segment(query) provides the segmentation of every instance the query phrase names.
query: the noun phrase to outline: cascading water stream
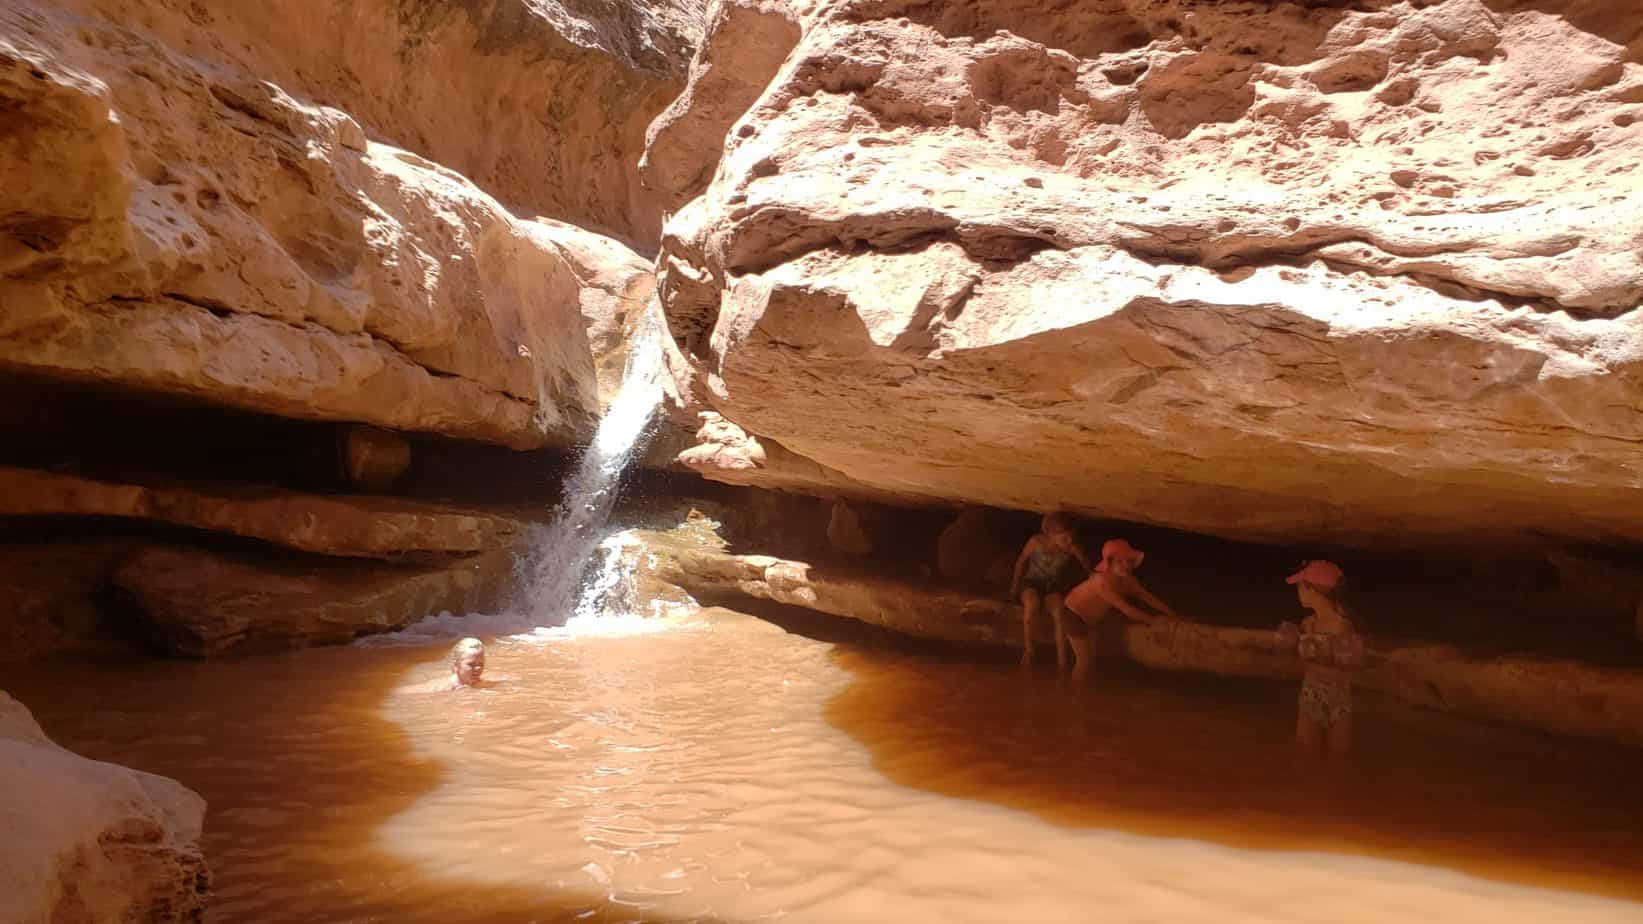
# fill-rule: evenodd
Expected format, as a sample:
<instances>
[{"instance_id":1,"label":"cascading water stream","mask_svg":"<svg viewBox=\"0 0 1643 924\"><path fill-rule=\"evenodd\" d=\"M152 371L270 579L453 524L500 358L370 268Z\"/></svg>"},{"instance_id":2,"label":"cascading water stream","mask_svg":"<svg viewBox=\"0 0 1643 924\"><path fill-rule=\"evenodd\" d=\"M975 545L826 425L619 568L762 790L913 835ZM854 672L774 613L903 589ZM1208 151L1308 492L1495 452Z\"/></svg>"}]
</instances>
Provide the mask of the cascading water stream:
<instances>
[{"instance_id":1,"label":"cascading water stream","mask_svg":"<svg viewBox=\"0 0 1643 924\"><path fill-rule=\"evenodd\" d=\"M601 421L594 438L564 488L563 496L551 522L533 529L526 554L521 558L521 599L516 608L536 626L548 626L597 617L596 594L584 594L584 569L605 538L604 531L624 471L645 442L652 419L662 399L663 358L659 332L654 324L645 324L635 333L621 385Z\"/></svg>"}]
</instances>

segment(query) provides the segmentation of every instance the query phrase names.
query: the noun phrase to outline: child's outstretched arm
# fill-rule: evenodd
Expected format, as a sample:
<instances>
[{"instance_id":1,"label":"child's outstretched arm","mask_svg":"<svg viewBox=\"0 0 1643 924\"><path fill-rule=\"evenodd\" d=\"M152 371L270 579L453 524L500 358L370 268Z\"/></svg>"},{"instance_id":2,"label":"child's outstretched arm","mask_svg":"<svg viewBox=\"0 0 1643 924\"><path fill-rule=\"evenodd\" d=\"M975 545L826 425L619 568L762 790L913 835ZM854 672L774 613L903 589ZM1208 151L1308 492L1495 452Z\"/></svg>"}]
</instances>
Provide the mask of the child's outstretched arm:
<instances>
[{"instance_id":1,"label":"child's outstretched arm","mask_svg":"<svg viewBox=\"0 0 1643 924\"><path fill-rule=\"evenodd\" d=\"M1171 618L1181 618L1179 614L1152 593L1137 579L1134 585L1139 596L1158 612Z\"/></svg>"},{"instance_id":2,"label":"child's outstretched arm","mask_svg":"<svg viewBox=\"0 0 1643 924\"><path fill-rule=\"evenodd\" d=\"M1097 593L1107 602L1132 619L1141 622L1151 622L1156 621L1157 617L1147 613L1134 606L1119 593L1111 588L1106 581L1102 581L1096 587Z\"/></svg>"}]
</instances>

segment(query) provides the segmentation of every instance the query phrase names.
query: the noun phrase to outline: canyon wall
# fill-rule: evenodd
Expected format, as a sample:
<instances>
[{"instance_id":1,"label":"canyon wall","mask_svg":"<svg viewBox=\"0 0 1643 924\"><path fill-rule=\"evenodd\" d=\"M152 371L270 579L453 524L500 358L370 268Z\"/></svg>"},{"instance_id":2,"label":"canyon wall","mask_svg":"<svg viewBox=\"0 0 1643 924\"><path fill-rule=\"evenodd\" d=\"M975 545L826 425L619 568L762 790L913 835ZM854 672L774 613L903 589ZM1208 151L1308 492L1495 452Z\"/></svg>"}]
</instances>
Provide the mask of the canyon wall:
<instances>
[{"instance_id":1,"label":"canyon wall","mask_svg":"<svg viewBox=\"0 0 1643 924\"><path fill-rule=\"evenodd\" d=\"M344 110L376 141L399 147L460 173L519 214L547 216L616 237L643 250L654 246L660 227L660 204L638 184L635 171L649 121L678 94L700 31L702 0L615 3L596 0L279 0L257 3L186 0L61 0L53 5L154 38L191 59L232 69L276 85L295 98Z\"/></svg>"},{"instance_id":2,"label":"canyon wall","mask_svg":"<svg viewBox=\"0 0 1643 924\"><path fill-rule=\"evenodd\" d=\"M659 297L691 368L689 393L718 416L681 460L711 478L925 504L967 502L1141 521L1249 540L1374 545L1643 541L1643 311L1643 19L1628 0L1356 0L1333 2L858 0L715 2L685 92L652 126L643 175L671 205L657 268Z\"/></svg>"},{"instance_id":3,"label":"canyon wall","mask_svg":"<svg viewBox=\"0 0 1643 924\"><path fill-rule=\"evenodd\" d=\"M257 5L151 0L27 0L0 14L0 387L25 382L17 406L64 384L103 390L116 416L126 395L158 395L290 421L382 428L348 432L349 446L380 445L394 465L352 483L385 492L430 444L570 449L585 442L614 389L635 331L662 315L670 331L672 429L656 445L675 463L721 481L905 505L1056 509L1268 543L1631 546L1643 539L1640 388L1643 282L1643 23L1618 0L1343 0L1339 2L762 0L620 4L487 0L293 0ZM216 484L175 485L175 472L89 473L56 508L13 497L16 516L106 517L244 535L263 508ZM289 501L290 509L323 509L322 537L380 510ZM227 498L216 520L151 498ZM418 564L439 567L506 546L498 540ZM66 558L110 574L108 547ZM355 552L320 541L303 552L347 559ZM0 431L37 425L8 410Z\"/></svg>"},{"instance_id":4,"label":"canyon wall","mask_svg":"<svg viewBox=\"0 0 1643 924\"><path fill-rule=\"evenodd\" d=\"M344 641L438 612L498 609L524 515L428 499L496 475L457 450L573 450L591 437L639 331L665 319L671 419L664 460L726 482L910 506L1056 509L1263 542L1465 547L1495 542L1635 548L1643 534L1643 17L1625 0L17 0L0 8L0 659L95 646L124 632L166 653L197 657ZM69 814L21 805L26 851L0 855L1 902L53 920L198 920L205 901L198 798L176 784L62 753L1 693L0 757L30 774L7 793L61 793ZM831 508L825 537L881 571L846 583L801 561L693 551L677 582L790 602L938 638L1006 643L1013 604L887 576L895 548L842 504ZM1380 687L1421 703L1635 743L1636 670L1483 658L1403 642L1386 644ZM1126 634L1126 651L1151 666L1271 674L1253 629L1206 626ZM220 439L217 467L185 464L206 445L200 430L243 428L258 446L339 439L352 496L334 497ZM1635 570L1570 554L1556 561L1610 610L1643 621ZM413 499L386 497L421 460L445 452L447 478ZM19 458L20 436L40 444L117 429L100 449ZM167 403L165 434L115 423L151 401ZM142 441L178 441L162 466L136 457Z\"/></svg>"},{"instance_id":5,"label":"canyon wall","mask_svg":"<svg viewBox=\"0 0 1643 924\"><path fill-rule=\"evenodd\" d=\"M523 0L298 0L260 4L141 0L26 0L0 8L0 542L2 659L101 646L122 634L188 656L341 641L443 611L497 606L520 523L445 501L427 504L357 496L364 491L495 497L473 487L493 475L500 451L542 449L532 481L556 483L555 459L585 443L613 395L634 329L658 313L649 256L660 234L662 206L642 191L637 168L648 124L682 89L703 14L698 0L645 4Z\"/></svg>"},{"instance_id":6,"label":"canyon wall","mask_svg":"<svg viewBox=\"0 0 1643 924\"><path fill-rule=\"evenodd\" d=\"M126 25L44 4L0 12L0 91L8 130L0 149L0 273L0 370L176 394L290 418L356 421L525 448L573 444L590 433L600 402L584 313L590 301L614 302L649 275L643 261L621 245L560 221L518 219L487 192L447 167L374 139L351 113L293 95L261 74L194 57Z\"/></svg>"}]
</instances>

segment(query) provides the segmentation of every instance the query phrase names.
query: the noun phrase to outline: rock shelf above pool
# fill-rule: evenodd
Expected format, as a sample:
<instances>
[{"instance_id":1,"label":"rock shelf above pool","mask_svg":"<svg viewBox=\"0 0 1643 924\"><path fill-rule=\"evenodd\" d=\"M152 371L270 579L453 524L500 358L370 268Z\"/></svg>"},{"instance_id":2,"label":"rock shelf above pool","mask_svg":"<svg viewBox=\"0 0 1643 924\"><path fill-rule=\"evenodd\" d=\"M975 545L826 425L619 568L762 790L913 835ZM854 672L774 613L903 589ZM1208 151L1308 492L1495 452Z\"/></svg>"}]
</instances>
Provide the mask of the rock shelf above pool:
<instances>
[{"instance_id":1,"label":"rock shelf above pool","mask_svg":"<svg viewBox=\"0 0 1643 924\"><path fill-rule=\"evenodd\" d=\"M126 483L52 472L0 467L0 516L100 516L142 520L229 534L301 551L333 556L386 559L440 558L475 554L507 543L518 531L519 523L506 517L446 506L374 496L318 495L269 488Z\"/></svg>"},{"instance_id":2,"label":"rock shelf above pool","mask_svg":"<svg viewBox=\"0 0 1643 924\"><path fill-rule=\"evenodd\" d=\"M169 654L203 657L345 642L363 634L391 631L437 613L494 610L509 585L524 524L513 517L449 504L366 495L318 495L270 487L119 481L0 466L0 521L10 524L0 544L0 636L10 657L116 648L135 639Z\"/></svg>"},{"instance_id":3,"label":"rock shelf above pool","mask_svg":"<svg viewBox=\"0 0 1643 924\"><path fill-rule=\"evenodd\" d=\"M113 583L136 609L139 626L148 641L166 652L194 657L239 654L348 642L363 635L392 631L441 612L464 613L494 611L513 569L514 555L505 549L442 566L367 565L306 557L285 561L220 554L196 549L155 546L132 555L113 577Z\"/></svg>"}]
</instances>

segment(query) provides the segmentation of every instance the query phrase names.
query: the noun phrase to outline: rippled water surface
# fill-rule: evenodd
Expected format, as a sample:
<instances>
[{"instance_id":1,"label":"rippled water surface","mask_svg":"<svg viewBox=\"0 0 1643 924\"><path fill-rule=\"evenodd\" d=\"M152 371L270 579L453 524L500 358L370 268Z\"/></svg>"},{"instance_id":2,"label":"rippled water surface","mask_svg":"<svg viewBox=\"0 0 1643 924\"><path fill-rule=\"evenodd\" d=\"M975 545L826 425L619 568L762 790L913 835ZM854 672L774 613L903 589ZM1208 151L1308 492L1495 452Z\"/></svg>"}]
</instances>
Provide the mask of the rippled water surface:
<instances>
[{"instance_id":1,"label":"rippled water surface","mask_svg":"<svg viewBox=\"0 0 1643 924\"><path fill-rule=\"evenodd\" d=\"M507 677L488 689L417 695L394 690L439 674L443 648L342 648L219 662L29 668L6 682L60 742L87 754L174 776L210 800L206 844L216 875L214 922L602 920L1011 921L1643 921L1643 803L1638 754L1456 721L1364 698L1360 753L1341 763L1297 760L1288 742L1293 690L1132 674L1073 689L1047 673L809 639L742 615L711 611L652 631L498 640L488 670Z\"/></svg>"}]
</instances>

